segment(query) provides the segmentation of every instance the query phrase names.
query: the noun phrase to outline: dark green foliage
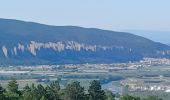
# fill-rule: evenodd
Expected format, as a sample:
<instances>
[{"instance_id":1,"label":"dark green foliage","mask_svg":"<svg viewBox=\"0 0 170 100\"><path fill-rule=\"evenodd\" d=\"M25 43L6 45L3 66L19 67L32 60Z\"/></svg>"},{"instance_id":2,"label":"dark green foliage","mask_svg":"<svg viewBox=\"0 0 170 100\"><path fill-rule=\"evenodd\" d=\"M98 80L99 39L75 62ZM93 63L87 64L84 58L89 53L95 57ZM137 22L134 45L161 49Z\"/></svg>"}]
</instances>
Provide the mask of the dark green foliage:
<instances>
[{"instance_id":1,"label":"dark green foliage","mask_svg":"<svg viewBox=\"0 0 170 100\"><path fill-rule=\"evenodd\" d=\"M40 99L43 97L44 98L45 98L46 94L47 93L45 88L40 84L38 85L37 86L37 98Z\"/></svg>"},{"instance_id":2,"label":"dark green foliage","mask_svg":"<svg viewBox=\"0 0 170 100\"><path fill-rule=\"evenodd\" d=\"M16 80L13 80L9 82L8 85L8 90L13 93L18 93L18 85Z\"/></svg>"},{"instance_id":3,"label":"dark green foliage","mask_svg":"<svg viewBox=\"0 0 170 100\"><path fill-rule=\"evenodd\" d=\"M48 100L61 100L60 97L60 86L58 81L56 81L52 82L49 86L46 87L46 93L47 91L46 95Z\"/></svg>"},{"instance_id":4,"label":"dark green foliage","mask_svg":"<svg viewBox=\"0 0 170 100\"><path fill-rule=\"evenodd\" d=\"M40 85L35 85L33 84L29 86L30 85L26 85L23 89L19 90L18 87L17 81L15 80L13 80L8 83L7 91L6 89L4 89L0 84L0 100L115 100L115 96L117 96L111 92L106 90L107 91L102 90L101 85L99 81L92 81L89 87L88 91L85 91L83 87L79 84L81 83L76 81L69 84L63 89L60 88L60 85L58 81L55 81L44 87L43 85L39 84ZM125 95L121 97L120 96L120 100L163 100L155 96L151 96L142 99L138 97L134 97L129 95Z\"/></svg>"},{"instance_id":5,"label":"dark green foliage","mask_svg":"<svg viewBox=\"0 0 170 100\"><path fill-rule=\"evenodd\" d=\"M5 91L5 90L0 84L0 95L4 93Z\"/></svg>"},{"instance_id":6,"label":"dark green foliage","mask_svg":"<svg viewBox=\"0 0 170 100\"><path fill-rule=\"evenodd\" d=\"M106 90L105 92L107 99L105 100L115 100L115 96L117 96L110 91Z\"/></svg>"},{"instance_id":7,"label":"dark green foliage","mask_svg":"<svg viewBox=\"0 0 170 100\"><path fill-rule=\"evenodd\" d=\"M0 100L4 100L5 99L5 95L4 94L5 90L0 84Z\"/></svg>"},{"instance_id":8,"label":"dark green foliage","mask_svg":"<svg viewBox=\"0 0 170 100\"><path fill-rule=\"evenodd\" d=\"M27 85L23 88L23 99L26 100L30 100L28 99L32 98L31 92L32 92L30 87Z\"/></svg>"},{"instance_id":9,"label":"dark green foliage","mask_svg":"<svg viewBox=\"0 0 170 100\"><path fill-rule=\"evenodd\" d=\"M163 100L157 96L150 96L144 99L145 100Z\"/></svg>"},{"instance_id":10,"label":"dark green foliage","mask_svg":"<svg viewBox=\"0 0 170 100\"><path fill-rule=\"evenodd\" d=\"M138 97L134 97L129 95L125 95L121 97L120 100L142 100Z\"/></svg>"},{"instance_id":11,"label":"dark green foliage","mask_svg":"<svg viewBox=\"0 0 170 100\"><path fill-rule=\"evenodd\" d=\"M105 100L106 98L105 92L101 89L101 86L99 81L93 80L95 81L92 81L88 91L89 93L89 100Z\"/></svg>"},{"instance_id":12,"label":"dark green foliage","mask_svg":"<svg viewBox=\"0 0 170 100\"><path fill-rule=\"evenodd\" d=\"M8 87L7 85L8 92L5 92L6 99L9 100L19 100L21 97L21 93L18 89L18 85L16 80L15 79L13 80L8 82Z\"/></svg>"},{"instance_id":13,"label":"dark green foliage","mask_svg":"<svg viewBox=\"0 0 170 100\"><path fill-rule=\"evenodd\" d=\"M72 83L67 85L65 91L65 96L67 99L68 100L85 100L85 95L84 88L80 86L80 82L75 81L75 82Z\"/></svg>"},{"instance_id":14,"label":"dark green foliage","mask_svg":"<svg viewBox=\"0 0 170 100\"><path fill-rule=\"evenodd\" d=\"M23 99L26 100L31 100L29 99L34 100L40 100L41 98L45 98L46 94L46 90L41 84L37 85L37 88L33 83L30 88L27 84L27 87L26 85L23 91Z\"/></svg>"}]
</instances>

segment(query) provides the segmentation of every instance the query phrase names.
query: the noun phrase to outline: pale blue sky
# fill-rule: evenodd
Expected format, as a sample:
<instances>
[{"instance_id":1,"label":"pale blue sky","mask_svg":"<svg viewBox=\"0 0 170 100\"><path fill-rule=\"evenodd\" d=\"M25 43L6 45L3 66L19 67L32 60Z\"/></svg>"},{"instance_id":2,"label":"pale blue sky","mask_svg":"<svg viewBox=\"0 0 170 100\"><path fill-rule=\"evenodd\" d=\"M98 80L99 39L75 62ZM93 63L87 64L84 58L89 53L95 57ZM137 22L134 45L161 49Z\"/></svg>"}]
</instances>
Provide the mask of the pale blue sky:
<instances>
[{"instance_id":1,"label":"pale blue sky","mask_svg":"<svg viewBox=\"0 0 170 100\"><path fill-rule=\"evenodd\" d=\"M60 26L67 25L79 26L88 27L93 27L105 29L116 30L151 30L166 31L170 31L170 0L0 0L0 18L16 19L21 20L31 21Z\"/></svg>"}]
</instances>

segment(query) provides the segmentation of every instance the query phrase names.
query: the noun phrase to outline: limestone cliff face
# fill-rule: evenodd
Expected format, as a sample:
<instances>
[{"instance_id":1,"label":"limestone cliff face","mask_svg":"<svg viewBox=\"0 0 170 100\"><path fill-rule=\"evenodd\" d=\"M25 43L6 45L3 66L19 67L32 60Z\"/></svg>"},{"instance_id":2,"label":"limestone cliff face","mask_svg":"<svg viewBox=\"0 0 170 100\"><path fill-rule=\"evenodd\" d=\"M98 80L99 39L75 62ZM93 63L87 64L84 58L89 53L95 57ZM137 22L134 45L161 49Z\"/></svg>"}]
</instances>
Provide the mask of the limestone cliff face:
<instances>
[{"instance_id":1,"label":"limestone cliff face","mask_svg":"<svg viewBox=\"0 0 170 100\"><path fill-rule=\"evenodd\" d=\"M82 43L79 43L74 41L70 41L62 42L64 41L55 42L51 42L43 43L34 41L30 41L30 43L26 45L25 45L21 43L19 43L11 48L7 48L4 44L2 47L2 51L4 55L4 57L6 57L7 58L9 53L11 53L12 56L17 56L17 52L29 52L34 56L36 56L37 52L38 52L42 49L50 49L56 52L60 52L68 50L70 50L78 52L83 51L87 51L96 52L97 50L101 50L105 51L115 49L124 50L124 47L122 46L109 46L111 47L107 46L95 45L90 45ZM129 52L132 52L132 49L129 49Z\"/></svg>"}]
</instances>

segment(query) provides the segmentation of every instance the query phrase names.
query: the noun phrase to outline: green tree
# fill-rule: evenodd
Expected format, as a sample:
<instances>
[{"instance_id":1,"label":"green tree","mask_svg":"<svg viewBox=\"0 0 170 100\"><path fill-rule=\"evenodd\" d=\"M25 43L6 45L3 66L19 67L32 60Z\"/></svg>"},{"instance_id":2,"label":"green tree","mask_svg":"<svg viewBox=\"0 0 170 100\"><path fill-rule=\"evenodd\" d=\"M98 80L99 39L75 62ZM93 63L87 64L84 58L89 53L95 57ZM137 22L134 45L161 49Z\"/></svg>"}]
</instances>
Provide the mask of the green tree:
<instances>
[{"instance_id":1,"label":"green tree","mask_svg":"<svg viewBox=\"0 0 170 100\"><path fill-rule=\"evenodd\" d=\"M30 92L31 90L31 89L28 84L23 88L23 92Z\"/></svg>"},{"instance_id":2,"label":"green tree","mask_svg":"<svg viewBox=\"0 0 170 100\"><path fill-rule=\"evenodd\" d=\"M60 100L60 86L58 81L56 81L52 82L49 86L46 87L47 94L46 95L48 100Z\"/></svg>"},{"instance_id":3,"label":"green tree","mask_svg":"<svg viewBox=\"0 0 170 100\"><path fill-rule=\"evenodd\" d=\"M37 92L36 90L37 96L38 100L39 99L43 97L44 96L45 98L46 94L46 89L40 84L38 84L37 87Z\"/></svg>"},{"instance_id":4,"label":"green tree","mask_svg":"<svg viewBox=\"0 0 170 100\"><path fill-rule=\"evenodd\" d=\"M23 91L23 99L26 100L31 100L31 89L28 85L28 83L23 89L22 93Z\"/></svg>"},{"instance_id":5,"label":"green tree","mask_svg":"<svg viewBox=\"0 0 170 100\"><path fill-rule=\"evenodd\" d=\"M16 80L11 80L13 81L9 81L8 84L7 89L8 87L9 92L16 93L18 93L18 85Z\"/></svg>"},{"instance_id":6,"label":"green tree","mask_svg":"<svg viewBox=\"0 0 170 100\"><path fill-rule=\"evenodd\" d=\"M72 83L67 85L65 90L65 94L66 100L86 100L85 95L84 88L80 86L80 82L75 81L75 82Z\"/></svg>"},{"instance_id":7,"label":"green tree","mask_svg":"<svg viewBox=\"0 0 170 100\"><path fill-rule=\"evenodd\" d=\"M0 84L0 100L5 100L5 95L4 94L5 90Z\"/></svg>"},{"instance_id":8,"label":"green tree","mask_svg":"<svg viewBox=\"0 0 170 100\"><path fill-rule=\"evenodd\" d=\"M89 94L89 100L105 100L106 98L105 92L101 89L101 85L99 81L93 80L95 81L92 81L90 85L88 90Z\"/></svg>"},{"instance_id":9,"label":"green tree","mask_svg":"<svg viewBox=\"0 0 170 100\"><path fill-rule=\"evenodd\" d=\"M129 95L125 95L121 97L120 100L142 100L138 97L134 97Z\"/></svg>"},{"instance_id":10,"label":"green tree","mask_svg":"<svg viewBox=\"0 0 170 100\"><path fill-rule=\"evenodd\" d=\"M157 96L150 96L144 99L145 100L163 100Z\"/></svg>"},{"instance_id":11,"label":"green tree","mask_svg":"<svg viewBox=\"0 0 170 100\"><path fill-rule=\"evenodd\" d=\"M107 99L105 100L115 100L115 95L110 91L107 90L105 91Z\"/></svg>"},{"instance_id":12,"label":"green tree","mask_svg":"<svg viewBox=\"0 0 170 100\"><path fill-rule=\"evenodd\" d=\"M43 96L39 99L42 100L48 100L44 97L46 96Z\"/></svg>"},{"instance_id":13,"label":"green tree","mask_svg":"<svg viewBox=\"0 0 170 100\"><path fill-rule=\"evenodd\" d=\"M7 89L8 87L8 91L4 93L5 95L7 100L19 100L21 97L21 93L18 89L18 85L16 80L11 80L13 81L9 81L8 84Z\"/></svg>"},{"instance_id":14,"label":"green tree","mask_svg":"<svg viewBox=\"0 0 170 100\"><path fill-rule=\"evenodd\" d=\"M27 85L24 87L23 92L23 100L38 100L42 97L39 97L37 88L36 88L34 84L33 83L30 87Z\"/></svg>"}]
</instances>

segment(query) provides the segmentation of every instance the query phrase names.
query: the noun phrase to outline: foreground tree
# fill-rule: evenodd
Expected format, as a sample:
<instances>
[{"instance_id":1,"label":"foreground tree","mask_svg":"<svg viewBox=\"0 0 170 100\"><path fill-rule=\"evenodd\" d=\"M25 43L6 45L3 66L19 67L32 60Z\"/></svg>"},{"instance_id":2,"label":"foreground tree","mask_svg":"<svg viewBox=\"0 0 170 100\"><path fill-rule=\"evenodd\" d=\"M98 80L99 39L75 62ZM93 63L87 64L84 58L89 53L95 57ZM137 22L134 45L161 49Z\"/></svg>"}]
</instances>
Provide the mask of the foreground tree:
<instances>
[{"instance_id":1,"label":"foreground tree","mask_svg":"<svg viewBox=\"0 0 170 100\"><path fill-rule=\"evenodd\" d=\"M46 89L43 87L45 86L43 86L40 84L39 83L36 87L33 83L30 88L27 84L24 88L23 93L23 99L26 100L44 100L42 99L48 100L46 97L47 93Z\"/></svg>"},{"instance_id":2,"label":"foreground tree","mask_svg":"<svg viewBox=\"0 0 170 100\"><path fill-rule=\"evenodd\" d=\"M5 93L6 99L9 100L19 100L21 97L21 93L18 89L18 85L16 80L11 80L13 81L8 82L8 86L7 87L8 91L6 92Z\"/></svg>"},{"instance_id":3,"label":"foreground tree","mask_svg":"<svg viewBox=\"0 0 170 100\"><path fill-rule=\"evenodd\" d=\"M37 85L37 90L36 88L37 92L36 90L37 96L38 99L45 98L46 94L46 89L40 84Z\"/></svg>"},{"instance_id":4,"label":"foreground tree","mask_svg":"<svg viewBox=\"0 0 170 100\"><path fill-rule=\"evenodd\" d=\"M33 83L31 86L27 85L20 91L18 89L18 85L16 80L13 80L8 83L7 90L5 89L0 85L0 100L113 100L115 99L115 95L111 92L106 90L107 91L103 91L101 88L101 85L99 81L92 81L89 87L88 91L85 92L84 88L80 85L80 82L75 81L75 82L68 84L65 89L60 89L60 86L58 81L55 81L45 87L44 86L40 84L36 86ZM134 97L130 95L125 95L120 97L120 100L163 100L159 98L157 97L159 96L148 96L150 97L140 99L139 97Z\"/></svg>"},{"instance_id":5,"label":"foreground tree","mask_svg":"<svg viewBox=\"0 0 170 100\"><path fill-rule=\"evenodd\" d=\"M8 86L7 87L9 91L10 92L14 93L18 93L18 85L16 80L11 80L13 81L8 82Z\"/></svg>"},{"instance_id":6,"label":"foreground tree","mask_svg":"<svg viewBox=\"0 0 170 100\"><path fill-rule=\"evenodd\" d=\"M0 84L0 100L5 100L5 95L4 94L5 90Z\"/></svg>"},{"instance_id":7,"label":"foreground tree","mask_svg":"<svg viewBox=\"0 0 170 100\"><path fill-rule=\"evenodd\" d=\"M65 91L65 99L68 100L86 100L84 89L84 88L80 86L80 82L75 81L75 82L72 83L67 85Z\"/></svg>"},{"instance_id":8,"label":"foreground tree","mask_svg":"<svg viewBox=\"0 0 170 100\"><path fill-rule=\"evenodd\" d=\"M111 91L105 90L105 92L107 99L105 100L115 100L115 93L114 95Z\"/></svg>"},{"instance_id":9,"label":"foreground tree","mask_svg":"<svg viewBox=\"0 0 170 100\"><path fill-rule=\"evenodd\" d=\"M120 100L142 100L138 97L134 97L129 95L125 95L121 97Z\"/></svg>"},{"instance_id":10,"label":"foreground tree","mask_svg":"<svg viewBox=\"0 0 170 100\"><path fill-rule=\"evenodd\" d=\"M31 89L28 85L28 83L23 89L22 93L23 91L23 99L26 100L30 100L32 98L31 95Z\"/></svg>"},{"instance_id":11,"label":"foreground tree","mask_svg":"<svg viewBox=\"0 0 170 100\"><path fill-rule=\"evenodd\" d=\"M157 96L150 96L144 99L145 100L164 100L162 99Z\"/></svg>"},{"instance_id":12,"label":"foreground tree","mask_svg":"<svg viewBox=\"0 0 170 100\"><path fill-rule=\"evenodd\" d=\"M89 87L89 91L88 89L89 95L89 100L105 100L106 98L105 92L102 90L101 85L99 81L93 80L95 81L92 81Z\"/></svg>"},{"instance_id":13,"label":"foreground tree","mask_svg":"<svg viewBox=\"0 0 170 100\"><path fill-rule=\"evenodd\" d=\"M48 100L61 100L60 97L60 86L58 81L55 81L53 82L48 86L46 88L47 93L46 96Z\"/></svg>"}]
</instances>

